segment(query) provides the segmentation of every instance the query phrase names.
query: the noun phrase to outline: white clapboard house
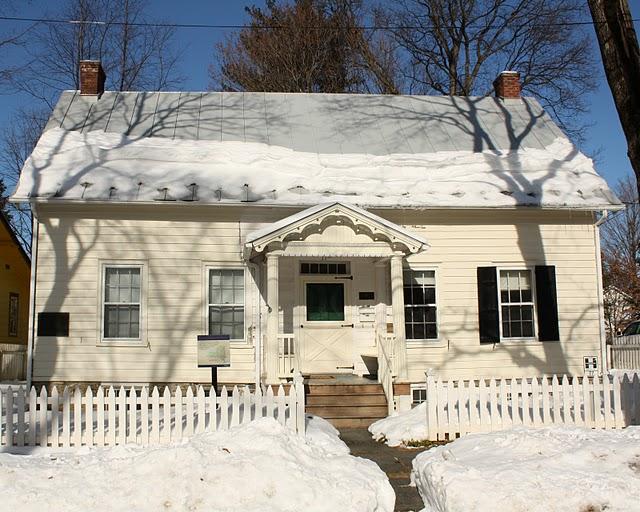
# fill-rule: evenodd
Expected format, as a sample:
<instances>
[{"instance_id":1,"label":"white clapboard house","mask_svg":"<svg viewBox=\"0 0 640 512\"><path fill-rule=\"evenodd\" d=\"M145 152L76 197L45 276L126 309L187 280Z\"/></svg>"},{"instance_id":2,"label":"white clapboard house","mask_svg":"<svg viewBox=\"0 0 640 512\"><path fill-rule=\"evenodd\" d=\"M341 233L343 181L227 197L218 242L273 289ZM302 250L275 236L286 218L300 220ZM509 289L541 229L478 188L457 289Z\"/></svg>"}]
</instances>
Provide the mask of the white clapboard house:
<instances>
[{"instance_id":1,"label":"white clapboard house","mask_svg":"<svg viewBox=\"0 0 640 512\"><path fill-rule=\"evenodd\" d=\"M585 358L605 364L598 222L604 212L622 207L592 165L533 99L520 96L519 74L505 71L496 80L496 96L474 97L215 92L103 92L104 75L98 62L81 63L81 90L64 92L23 171L12 201L28 202L34 210L33 293L29 372L32 383L208 383L211 371L198 367L198 335L230 335L230 367L218 370L221 383L283 383L299 370L306 377L344 385L378 378L388 400L404 406L429 373L445 378L584 374Z\"/></svg>"}]
</instances>

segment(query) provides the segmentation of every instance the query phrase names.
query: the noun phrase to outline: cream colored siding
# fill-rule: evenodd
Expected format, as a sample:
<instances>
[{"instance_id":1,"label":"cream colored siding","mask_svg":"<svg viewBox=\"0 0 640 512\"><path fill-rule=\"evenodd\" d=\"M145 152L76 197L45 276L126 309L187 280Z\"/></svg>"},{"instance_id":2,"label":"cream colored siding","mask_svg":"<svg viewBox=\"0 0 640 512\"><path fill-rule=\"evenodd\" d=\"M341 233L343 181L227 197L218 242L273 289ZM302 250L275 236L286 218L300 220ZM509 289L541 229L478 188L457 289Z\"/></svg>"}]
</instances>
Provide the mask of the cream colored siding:
<instances>
[{"instance_id":1,"label":"cream colored siding","mask_svg":"<svg viewBox=\"0 0 640 512\"><path fill-rule=\"evenodd\" d=\"M76 219L74 210L40 208L40 228L36 311L61 311L70 313L70 336L66 338L37 337L33 381L180 382L210 382L210 369L197 369L196 335L206 333L205 267L222 263L243 266L240 240L246 233L262 226L259 222L242 222L220 215L215 208L203 215L199 210L171 217L162 204L148 211L138 209L125 219L109 218L121 216L121 208L97 209ZM147 281L143 286L144 305L142 313L146 331L142 346L120 346L100 341L100 261L125 263L129 261L144 262ZM219 381L224 382L255 382L255 351L252 338L245 343L232 343L232 368L219 370ZM255 317L257 294L248 290L245 308ZM259 216L269 221L269 209L262 209Z\"/></svg>"},{"instance_id":2,"label":"cream colored siding","mask_svg":"<svg viewBox=\"0 0 640 512\"><path fill-rule=\"evenodd\" d=\"M33 381L180 382L209 382L210 370L196 368L196 336L205 332L206 267L219 264L242 265L242 244L247 234L298 211L246 205L242 207L214 207L158 204L146 206L72 207L40 207L36 311L70 312L70 337L36 339ZM407 343L409 381L420 382L429 367L442 376L501 375L529 375L554 372L582 374L582 356L599 354L600 332L593 215L585 212L556 212L536 210L417 211L381 210L374 212L426 238L432 247L408 258L408 265L437 269L439 339L435 341L414 341ZM532 266L545 264L556 266L561 342L479 345L476 269L480 266ZM118 346L100 342L100 265L102 261L125 263L129 260L145 264L143 320L147 329L143 346ZM291 332L295 327L294 309L298 299L297 258L281 257L280 262L281 332ZM232 368L218 371L222 382L253 382L255 378L255 334L244 343L232 343ZM354 291L374 291L383 299L376 286L374 259L351 260ZM359 355L375 353L373 339L367 340L363 330L355 335L355 369L365 370ZM257 329L258 292L255 287L245 306Z\"/></svg>"},{"instance_id":3,"label":"cream colored siding","mask_svg":"<svg viewBox=\"0 0 640 512\"><path fill-rule=\"evenodd\" d=\"M435 266L438 270L438 301L439 341L408 342L409 380L415 382L424 378L424 371L429 367L442 376L485 376L536 375L543 373L583 373L583 355L600 355L600 331L593 217L588 213L476 212L465 218L464 214L426 213L428 225L417 225L418 214L389 216L390 220L410 223L412 230L428 239L432 247L427 251L408 258L409 264ZM560 342L507 342L485 345L479 344L476 270L479 266L532 267L536 265L555 265L559 314Z\"/></svg>"}]
</instances>

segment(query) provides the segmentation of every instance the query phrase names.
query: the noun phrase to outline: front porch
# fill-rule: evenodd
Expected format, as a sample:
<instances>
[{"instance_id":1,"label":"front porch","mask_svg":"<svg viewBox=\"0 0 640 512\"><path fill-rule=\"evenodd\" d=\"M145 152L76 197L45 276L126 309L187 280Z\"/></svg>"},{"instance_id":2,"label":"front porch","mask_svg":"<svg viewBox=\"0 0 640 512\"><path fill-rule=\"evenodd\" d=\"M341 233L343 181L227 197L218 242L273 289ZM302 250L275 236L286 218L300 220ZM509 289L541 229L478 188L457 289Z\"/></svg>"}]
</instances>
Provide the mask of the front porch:
<instances>
[{"instance_id":1,"label":"front porch","mask_svg":"<svg viewBox=\"0 0 640 512\"><path fill-rule=\"evenodd\" d=\"M262 342L262 382L268 384L277 383L299 371L306 375L329 374L346 374L375 377L382 385L391 409L393 405L392 383L396 379L403 382L407 376L403 282L403 263L406 256L428 248L426 240L412 234L403 228L357 207L340 203L331 203L314 207L284 219L249 236L245 246L245 259L262 269L261 292L265 305Z\"/></svg>"}]
</instances>

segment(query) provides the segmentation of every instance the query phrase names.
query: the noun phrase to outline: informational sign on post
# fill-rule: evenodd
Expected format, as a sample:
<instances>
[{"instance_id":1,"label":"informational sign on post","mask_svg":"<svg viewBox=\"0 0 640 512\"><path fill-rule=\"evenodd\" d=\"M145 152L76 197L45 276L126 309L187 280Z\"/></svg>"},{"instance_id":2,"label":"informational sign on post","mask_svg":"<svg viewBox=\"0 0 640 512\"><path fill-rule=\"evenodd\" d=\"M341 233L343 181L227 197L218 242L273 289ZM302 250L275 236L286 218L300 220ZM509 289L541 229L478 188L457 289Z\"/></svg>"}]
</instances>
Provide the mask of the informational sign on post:
<instances>
[{"instance_id":1,"label":"informational sign on post","mask_svg":"<svg viewBox=\"0 0 640 512\"><path fill-rule=\"evenodd\" d=\"M230 348L229 335L199 335L197 339L198 351L198 367L211 367L211 372L212 386L217 394L217 367L231 367Z\"/></svg>"},{"instance_id":2,"label":"informational sign on post","mask_svg":"<svg viewBox=\"0 0 640 512\"><path fill-rule=\"evenodd\" d=\"M231 363L230 360L230 342L227 335L226 339L208 339L214 336L198 336L198 367L229 367Z\"/></svg>"}]
</instances>

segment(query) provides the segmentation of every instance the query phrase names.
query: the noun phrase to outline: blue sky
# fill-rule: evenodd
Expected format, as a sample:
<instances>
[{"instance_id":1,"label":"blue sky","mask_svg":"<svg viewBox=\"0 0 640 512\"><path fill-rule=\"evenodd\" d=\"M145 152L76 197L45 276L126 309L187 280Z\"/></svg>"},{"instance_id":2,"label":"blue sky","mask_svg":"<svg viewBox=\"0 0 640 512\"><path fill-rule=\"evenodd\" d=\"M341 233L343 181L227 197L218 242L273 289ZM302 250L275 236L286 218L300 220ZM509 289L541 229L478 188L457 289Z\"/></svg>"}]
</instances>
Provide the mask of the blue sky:
<instances>
[{"instance_id":1,"label":"blue sky","mask_svg":"<svg viewBox=\"0 0 640 512\"><path fill-rule=\"evenodd\" d=\"M598 52L599 89L587 99L591 109L585 120L592 125L587 131L586 140L582 149L589 154L598 153L597 168L612 186L621 178L632 173L626 154L626 142L620 125L615 107L599 61L600 57ZM234 0L184 0L180 2L173 0L150 0L150 17L178 23L241 24L246 21L245 6L255 4L262 5L261 1L246 2ZM185 49L181 64L181 71L186 78L183 88L187 90L205 90L209 84L208 65L213 61L213 45L222 40L229 31L208 29L179 29L176 36L180 44L184 45ZM0 130L8 123L12 112L29 99L16 94L0 95ZM44 16L53 3L42 0L34 0L30 2L17 2L13 15L18 16ZM640 0L629 0L633 18L640 18ZM2 25L3 32L7 25ZM636 23L636 30L640 29Z\"/></svg>"}]
</instances>

